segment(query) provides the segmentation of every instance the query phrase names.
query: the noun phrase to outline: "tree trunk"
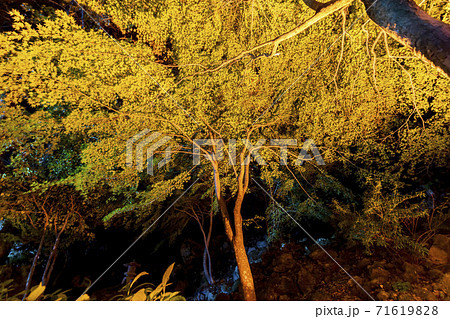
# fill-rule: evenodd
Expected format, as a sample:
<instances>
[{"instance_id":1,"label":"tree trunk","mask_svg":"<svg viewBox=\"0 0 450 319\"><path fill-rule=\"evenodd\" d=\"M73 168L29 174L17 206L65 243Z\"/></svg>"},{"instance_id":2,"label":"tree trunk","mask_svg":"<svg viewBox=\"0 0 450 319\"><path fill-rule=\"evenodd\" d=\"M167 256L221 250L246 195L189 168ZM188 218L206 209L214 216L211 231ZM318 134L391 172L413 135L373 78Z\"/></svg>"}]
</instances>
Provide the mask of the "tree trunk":
<instances>
[{"instance_id":1,"label":"tree trunk","mask_svg":"<svg viewBox=\"0 0 450 319\"><path fill-rule=\"evenodd\" d=\"M54 264L55 263L59 245L60 239L60 235L59 233L56 239L52 250L47 262L44 272L42 276L42 285L46 286L48 283Z\"/></svg>"},{"instance_id":2,"label":"tree trunk","mask_svg":"<svg viewBox=\"0 0 450 319\"><path fill-rule=\"evenodd\" d=\"M242 223L242 217L241 212L242 204L244 199L246 188L240 182L239 189L237 198L235 204L234 211L234 218L235 234L233 244L234 249L239 272L240 279L244 294L245 300L250 301L256 301L256 296L253 278L250 265L248 259L245 249L243 232ZM248 171L248 166L243 166L241 170ZM245 173L242 175L246 175Z\"/></svg>"},{"instance_id":3,"label":"tree trunk","mask_svg":"<svg viewBox=\"0 0 450 319\"><path fill-rule=\"evenodd\" d=\"M211 258L209 250L209 245L212 233L212 211L211 209L210 216L210 223L207 238L204 233L205 241L205 247L203 257L203 265L205 273L205 274L208 273L208 275L207 279L210 285L214 284L214 280L212 274L212 269ZM203 227L202 230L203 232Z\"/></svg>"},{"instance_id":4,"label":"tree trunk","mask_svg":"<svg viewBox=\"0 0 450 319\"><path fill-rule=\"evenodd\" d=\"M44 244L46 229L46 227L44 227L43 233L41 237L41 240L39 246L32 263L27 279L25 290L25 292L22 300L25 300L28 294L31 287L32 279L37 263L37 262L39 258Z\"/></svg>"},{"instance_id":5,"label":"tree trunk","mask_svg":"<svg viewBox=\"0 0 450 319\"><path fill-rule=\"evenodd\" d=\"M213 280L211 268L211 260L209 250L209 245L212 229L212 219L211 221L208 234L207 236L203 228L203 226L202 222L200 222L199 218L195 215L195 211L194 214L194 218L197 222L200 228L203 237L205 248L204 247L203 260L203 268L205 276L207 280L210 285L214 284L214 280Z\"/></svg>"},{"instance_id":6,"label":"tree trunk","mask_svg":"<svg viewBox=\"0 0 450 319\"><path fill-rule=\"evenodd\" d=\"M245 249L242 225L242 221L241 210L242 204L248 184L248 165L241 167L241 171L239 175L239 187L238 194L233 212L234 214L234 233L231 227L230 218L225 200L222 196L221 189L220 179L217 162L212 162L214 173L214 178L216 194L225 228L225 231L229 240L233 247L236 259L241 283L243 290L245 301L256 301L256 296L253 278L247 255Z\"/></svg>"},{"instance_id":7,"label":"tree trunk","mask_svg":"<svg viewBox=\"0 0 450 319\"><path fill-rule=\"evenodd\" d=\"M71 215L71 214L72 213L68 214L61 229L57 234L54 246L48 259L44 272L42 276L42 283L45 287L47 285L54 266L55 264L58 251L60 242L60 239L62 234L66 228L69 219Z\"/></svg>"},{"instance_id":8,"label":"tree trunk","mask_svg":"<svg viewBox=\"0 0 450 319\"><path fill-rule=\"evenodd\" d=\"M430 63L436 68L441 71L447 76L450 76L450 25L431 17L424 11L412 0L371 0L361 0L366 7L368 16L391 36L399 42L410 48L420 57L424 60Z\"/></svg>"}]
</instances>

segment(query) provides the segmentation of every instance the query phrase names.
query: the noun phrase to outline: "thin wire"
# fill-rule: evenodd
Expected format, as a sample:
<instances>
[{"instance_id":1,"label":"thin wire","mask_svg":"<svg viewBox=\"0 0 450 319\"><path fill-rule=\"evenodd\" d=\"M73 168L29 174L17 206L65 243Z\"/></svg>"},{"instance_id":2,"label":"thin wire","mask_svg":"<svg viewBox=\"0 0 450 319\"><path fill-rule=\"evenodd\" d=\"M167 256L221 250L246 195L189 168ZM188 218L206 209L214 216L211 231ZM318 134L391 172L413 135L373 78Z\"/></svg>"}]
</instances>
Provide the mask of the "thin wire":
<instances>
[{"instance_id":1,"label":"thin wire","mask_svg":"<svg viewBox=\"0 0 450 319\"><path fill-rule=\"evenodd\" d=\"M316 240L305 228L304 228L276 201L270 193L265 190L254 178L251 179L273 200L275 204L283 210L301 229L314 243L318 245L320 249L326 253L326 255L332 259L350 278L372 301L376 301L355 279L330 255Z\"/></svg>"}]
</instances>

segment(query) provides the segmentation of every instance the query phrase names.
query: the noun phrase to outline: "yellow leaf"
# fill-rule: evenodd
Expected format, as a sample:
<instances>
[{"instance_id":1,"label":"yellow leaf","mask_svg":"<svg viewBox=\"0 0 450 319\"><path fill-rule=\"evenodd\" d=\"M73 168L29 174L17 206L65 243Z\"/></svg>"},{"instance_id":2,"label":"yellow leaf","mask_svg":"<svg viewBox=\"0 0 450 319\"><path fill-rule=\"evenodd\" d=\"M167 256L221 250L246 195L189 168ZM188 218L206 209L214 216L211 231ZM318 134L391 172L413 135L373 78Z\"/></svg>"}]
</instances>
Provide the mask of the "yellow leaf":
<instances>
[{"instance_id":1,"label":"yellow leaf","mask_svg":"<svg viewBox=\"0 0 450 319\"><path fill-rule=\"evenodd\" d=\"M161 284L153 290L150 295L149 299L152 301L157 300L157 296L163 289L163 285Z\"/></svg>"},{"instance_id":2,"label":"yellow leaf","mask_svg":"<svg viewBox=\"0 0 450 319\"><path fill-rule=\"evenodd\" d=\"M166 286L169 279L171 273L174 267L174 264L176 263L174 263L170 265L165 272L163 276L162 283L162 285L165 287Z\"/></svg>"},{"instance_id":3,"label":"yellow leaf","mask_svg":"<svg viewBox=\"0 0 450 319\"><path fill-rule=\"evenodd\" d=\"M46 287L41 284L43 283L40 283L30 294L26 299L28 301L35 301L42 295L45 290Z\"/></svg>"},{"instance_id":4,"label":"yellow leaf","mask_svg":"<svg viewBox=\"0 0 450 319\"><path fill-rule=\"evenodd\" d=\"M147 295L146 297L145 288L144 288L140 290L135 294L134 294L131 300L132 301L146 301Z\"/></svg>"},{"instance_id":5,"label":"yellow leaf","mask_svg":"<svg viewBox=\"0 0 450 319\"><path fill-rule=\"evenodd\" d=\"M141 277L145 275L149 275L148 274L147 272L142 272L138 274L134 279L131 284L129 288L128 293L128 295L134 283Z\"/></svg>"},{"instance_id":6,"label":"yellow leaf","mask_svg":"<svg viewBox=\"0 0 450 319\"><path fill-rule=\"evenodd\" d=\"M75 300L78 301L86 301L90 300L90 297L86 294L84 294L77 299Z\"/></svg>"}]
</instances>

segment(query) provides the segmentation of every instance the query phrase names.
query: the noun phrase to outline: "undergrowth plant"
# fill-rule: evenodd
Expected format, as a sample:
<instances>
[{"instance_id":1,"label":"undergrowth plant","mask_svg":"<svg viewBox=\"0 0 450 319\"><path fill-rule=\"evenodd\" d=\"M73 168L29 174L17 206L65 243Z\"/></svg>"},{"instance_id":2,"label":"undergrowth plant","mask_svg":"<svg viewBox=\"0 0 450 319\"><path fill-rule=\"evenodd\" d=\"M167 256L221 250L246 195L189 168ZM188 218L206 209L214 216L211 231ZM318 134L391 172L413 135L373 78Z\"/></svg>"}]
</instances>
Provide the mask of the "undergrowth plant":
<instances>
[{"instance_id":1,"label":"undergrowth plant","mask_svg":"<svg viewBox=\"0 0 450 319\"><path fill-rule=\"evenodd\" d=\"M170 292L165 289L171 284L168 281L174 266L173 262L166 270L163 276L162 281L156 288L153 284L149 283L142 283L138 285L135 285L138 280L143 276L148 275L148 272L142 272L136 276L134 280L126 285L119 291L119 295L112 298L112 300L121 301L185 301L185 298L180 295L179 296L179 292Z\"/></svg>"}]
</instances>

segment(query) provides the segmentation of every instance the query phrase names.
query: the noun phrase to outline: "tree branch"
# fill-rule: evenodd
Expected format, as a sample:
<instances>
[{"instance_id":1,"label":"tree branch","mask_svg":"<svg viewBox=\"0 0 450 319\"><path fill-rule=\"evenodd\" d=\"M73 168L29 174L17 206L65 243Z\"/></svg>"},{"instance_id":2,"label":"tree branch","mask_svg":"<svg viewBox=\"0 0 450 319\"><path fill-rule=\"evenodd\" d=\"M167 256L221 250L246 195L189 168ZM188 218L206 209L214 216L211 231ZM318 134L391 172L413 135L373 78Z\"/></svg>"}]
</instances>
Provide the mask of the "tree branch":
<instances>
[{"instance_id":1,"label":"tree branch","mask_svg":"<svg viewBox=\"0 0 450 319\"><path fill-rule=\"evenodd\" d=\"M316 14L290 31L287 32L271 40L258 45L250 49L243 51L236 56L223 62L215 67L194 73L183 78L173 85L175 87L185 80L192 77L218 71L225 67L235 63L246 57L250 57L252 59L257 59L261 57L272 57L276 55L278 47L280 43L293 37L301 33L316 23L328 16L351 4L355 0L333 0L327 3L320 3L314 0L304 0L305 4L312 8L317 8ZM270 54L266 53L256 56L252 53L269 45L272 45L272 50Z\"/></svg>"},{"instance_id":2,"label":"tree branch","mask_svg":"<svg viewBox=\"0 0 450 319\"><path fill-rule=\"evenodd\" d=\"M410 48L419 57L426 62L431 63L433 67L443 73L448 77L450 76L450 25L431 17L412 0L361 0L365 6L369 17L373 21L398 42Z\"/></svg>"}]
</instances>

